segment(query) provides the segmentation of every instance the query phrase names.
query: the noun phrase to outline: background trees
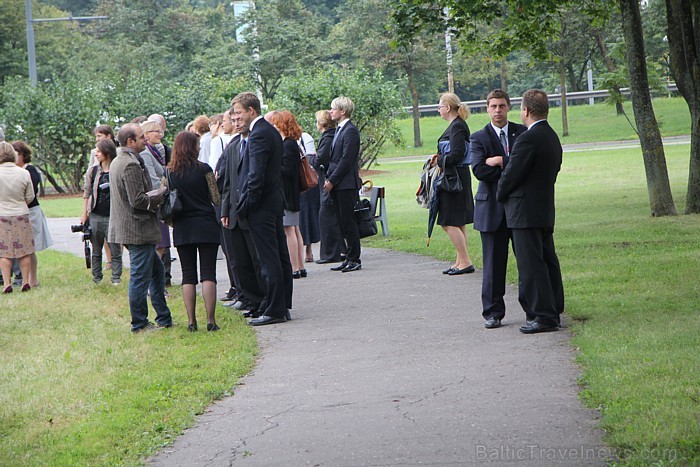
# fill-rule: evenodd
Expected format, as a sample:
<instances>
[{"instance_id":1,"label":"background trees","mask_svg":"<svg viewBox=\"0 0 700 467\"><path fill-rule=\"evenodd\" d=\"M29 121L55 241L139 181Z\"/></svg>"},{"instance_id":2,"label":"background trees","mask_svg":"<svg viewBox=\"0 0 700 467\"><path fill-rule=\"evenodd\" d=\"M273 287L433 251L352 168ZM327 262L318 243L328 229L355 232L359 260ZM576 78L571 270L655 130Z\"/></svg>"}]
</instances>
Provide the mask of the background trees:
<instances>
[{"instance_id":1,"label":"background trees","mask_svg":"<svg viewBox=\"0 0 700 467\"><path fill-rule=\"evenodd\" d=\"M155 110L166 114L172 127L179 128L197 113L221 112L236 90L259 88L265 103L278 108L282 102L298 105L298 96L285 95L300 78L314 84L327 71L375 69L394 91L384 95L387 107L395 108L395 97L415 109L418 104L434 103L447 86L444 35L448 27L458 40L453 42L455 89L463 100L483 99L491 88L504 87L514 96L533 86L552 92L563 85L571 92L586 86L585 71L590 60L596 87L618 88L633 83L642 70L652 88L674 78L691 109L694 124L700 120L700 97L697 92L698 70L697 6L686 0L648 0L640 10L637 0L627 2L639 10L644 41L625 42L619 8L623 2L555 0L494 0L485 3L454 0L260 0L243 16L236 17L229 1L221 0L43 0L34 2L35 17L101 14L109 16L109 21L45 23L35 25L39 81L50 87L52 83L79 81L96 89L107 83L104 98L110 117L119 121ZM0 86L17 76L26 77L26 38L22 0L0 0ZM687 212L700 212L700 129L693 126ZM19 116L7 110L18 106L6 100L17 98L9 91L0 94L0 124L10 127ZM627 60L638 45L644 45L643 67L633 71ZM419 114L414 113L414 146L421 146ZM87 136L101 115L96 115L81 129ZM392 133L374 137L372 145L392 138ZM651 209L656 214L672 213L672 209ZM367 146L368 164L375 157ZM667 197L658 205L673 206ZM647 163L655 157L645 149ZM616 111L624 112L621 101ZM658 178L649 171L649 180Z\"/></svg>"}]
</instances>

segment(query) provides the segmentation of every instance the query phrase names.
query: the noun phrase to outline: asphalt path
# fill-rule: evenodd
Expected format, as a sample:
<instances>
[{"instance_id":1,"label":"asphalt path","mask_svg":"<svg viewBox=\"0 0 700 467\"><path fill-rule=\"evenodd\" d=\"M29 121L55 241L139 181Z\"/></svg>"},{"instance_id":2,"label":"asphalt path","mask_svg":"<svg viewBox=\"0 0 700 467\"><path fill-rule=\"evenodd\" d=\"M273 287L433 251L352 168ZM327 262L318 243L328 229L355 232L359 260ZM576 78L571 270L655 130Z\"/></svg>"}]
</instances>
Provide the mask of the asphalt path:
<instances>
[{"instance_id":1,"label":"asphalt path","mask_svg":"<svg viewBox=\"0 0 700 467\"><path fill-rule=\"evenodd\" d=\"M309 277L295 281L293 320L287 323L256 328L261 350L254 370L233 389L233 395L214 403L171 445L147 461L151 465L340 466L435 465L604 465L613 453L602 444L597 412L583 407L578 397L576 351L571 347L566 315L562 331L526 336L517 331L525 320L512 287L506 292L507 316L501 329L485 330L480 312L481 273L451 277L440 274L448 264L430 258L387 250L364 248L362 271L345 274L331 271L327 265L308 264ZM49 219L55 248L82 256L82 244L68 227L78 219ZM224 261L218 261L219 295L228 289ZM172 269L176 284L181 278L177 261Z\"/></svg>"}]
</instances>

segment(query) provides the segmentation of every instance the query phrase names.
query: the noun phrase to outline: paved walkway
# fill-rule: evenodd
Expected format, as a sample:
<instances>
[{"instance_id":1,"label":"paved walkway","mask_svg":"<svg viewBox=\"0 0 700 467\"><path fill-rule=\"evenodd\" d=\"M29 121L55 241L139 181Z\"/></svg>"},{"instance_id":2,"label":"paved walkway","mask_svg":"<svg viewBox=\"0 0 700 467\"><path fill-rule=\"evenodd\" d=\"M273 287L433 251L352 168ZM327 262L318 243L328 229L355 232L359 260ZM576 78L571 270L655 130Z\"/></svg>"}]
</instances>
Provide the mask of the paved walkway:
<instances>
[{"instance_id":1,"label":"paved walkway","mask_svg":"<svg viewBox=\"0 0 700 467\"><path fill-rule=\"evenodd\" d=\"M295 281L293 320L285 324L256 328L262 350L253 373L243 378L234 395L213 404L186 433L148 462L155 465L200 465L301 466L470 465L489 462L495 465L604 465L609 451L602 445L596 412L582 407L577 395L577 369L567 330L526 337L517 331L524 320L513 289L508 289L505 327L485 331L480 313L481 273L447 278L439 272L448 264L425 257L369 248L363 250L363 270L345 275L312 263L308 278ZM50 226L56 240L54 248L82 254L82 245L69 229L71 220L51 219ZM223 261L219 261L219 278L225 278ZM222 280L218 287L221 293L229 286Z\"/></svg>"}]
</instances>

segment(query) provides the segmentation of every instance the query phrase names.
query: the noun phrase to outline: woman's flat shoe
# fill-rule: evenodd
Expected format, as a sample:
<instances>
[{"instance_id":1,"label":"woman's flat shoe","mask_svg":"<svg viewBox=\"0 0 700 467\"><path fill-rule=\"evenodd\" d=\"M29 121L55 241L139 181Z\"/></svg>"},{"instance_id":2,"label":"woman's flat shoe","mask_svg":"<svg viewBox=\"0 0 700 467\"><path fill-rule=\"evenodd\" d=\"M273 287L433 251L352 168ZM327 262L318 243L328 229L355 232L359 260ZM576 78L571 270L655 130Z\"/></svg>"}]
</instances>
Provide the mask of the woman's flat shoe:
<instances>
[{"instance_id":1,"label":"woman's flat shoe","mask_svg":"<svg viewBox=\"0 0 700 467\"><path fill-rule=\"evenodd\" d=\"M314 262L314 261L313 257L307 257L306 259L305 257L305 262L310 263Z\"/></svg>"},{"instance_id":2,"label":"woman's flat shoe","mask_svg":"<svg viewBox=\"0 0 700 467\"><path fill-rule=\"evenodd\" d=\"M216 331L220 330L220 328L217 324L213 323L208 323L207 326L207 331Z\"/></svg>"},{"instance_id":3,"label":"woman's flat shoe","mask_svg":"<svg viewBox=\"0 0 700 467\"><path fill-rule=\"evenodd\" d=\"M301 271L294 271L292 275L293 279L299 279L303 276L301 276Z\"/></svg>"},{"instance_id":4,"label":"woman's flat shoe","mask_svg":"<svg viewBox=\"0 0 700 467\"><path fill-rule=\"evenodd\" d=\"M27 283L28 284L24 284L21 289L21 292L26 292L30 290L31 288L31 286Z\"/></svg>"},{"instance_id":5,"label":"woman's flat shoe","mask_svg":"<svg viewBox=\"0 0 700 467\"><path fill-rule=\"evenodd\" d=\"M305 269L303 269L299 271L300 273L300 277L304 278L308 276L307 270Z\"/></svg>"},{"instance_id":6,"label":"woman's flat shoe","mask_svg":"<svg viewBox=\"0 0 700 467\"><path fill-rule=\"evenodd\" d=\"M450 275L457 275L473 273L475 272L475 266L471 265L465 268L461 269L453 268L454 269L446 274Z\"/></svg>"},{"instance_id":7,"label":"woman's flat shoe","mask_svg":"<svg viewBox=\"0 0 700 467\"><path fill-rule=\"evenodd\" d=\"M197 324L189 324L187 328L187 331L190 332L194 332L198 331Z\"/></svg>"},{"instance_id":8,"label":"woman's flat shoe","mask_svg":"<svg viewBox=\"0 0 700 467\"><path fill-rule=\"evenodd\" d=\"M4 288L3 293L4 294L12 293L13 291L13 289L11 285L8 285L8 286Z\"/></svg>"},{"instance_id":9,"label":"woman's flat shoe","mask_svg":"<svg viewBox=\"0 0 700 467\"><path fill-rule=\"evenodd\" d=\"M443 270L442 273L443 274L449 274L456 268L452 267L450 267L448 268Z\"/></svg>"}]
</instances>

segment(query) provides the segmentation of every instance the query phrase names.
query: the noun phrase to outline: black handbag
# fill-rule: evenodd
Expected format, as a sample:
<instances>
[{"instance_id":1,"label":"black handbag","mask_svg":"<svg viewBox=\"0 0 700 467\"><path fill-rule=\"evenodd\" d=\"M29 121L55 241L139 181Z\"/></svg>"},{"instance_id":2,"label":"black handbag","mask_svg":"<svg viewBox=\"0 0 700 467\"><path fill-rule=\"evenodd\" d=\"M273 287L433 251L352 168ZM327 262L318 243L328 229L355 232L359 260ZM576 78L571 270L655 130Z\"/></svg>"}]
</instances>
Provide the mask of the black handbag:
<instances>
[{"instance_id":1,"label":"black handbag","mask_svg":"<svg viewBox=\"0 0 700 467\"><path fill-rule=\"evenodd\" d=\"M165 175L167 182L168 190L162 203L159 210L160 218L163 222L171 222L174 215L175 215L182 211L182 204L179 198L177 189L172 188L172 184L169 171L166 168Z\"/></svg>"},{"instance_id":2,"label":"black handbag","mask_svg":"<svg viewBox=\"0 0 700 467\"><path fill-rule=\"evenodd\" d=\"M359 233L359 237L363 238L376 235L378 231L375 219L370 209L370 203L368 199L363 199L357 203L354 210L354 214L358 227Z\"/></svg>"},{"instance_id":3,"label":"black handbag","mask_svg":"<svg viewBox=\"0 0 700 467\"><path fill-rule=\"evenodd\" d=\"M436 184L437 188L441 191L448 192L461 192L463 188L460 176L456 168L452 168L444 171L439 175Z\"/></svg>"}]
</instances>

